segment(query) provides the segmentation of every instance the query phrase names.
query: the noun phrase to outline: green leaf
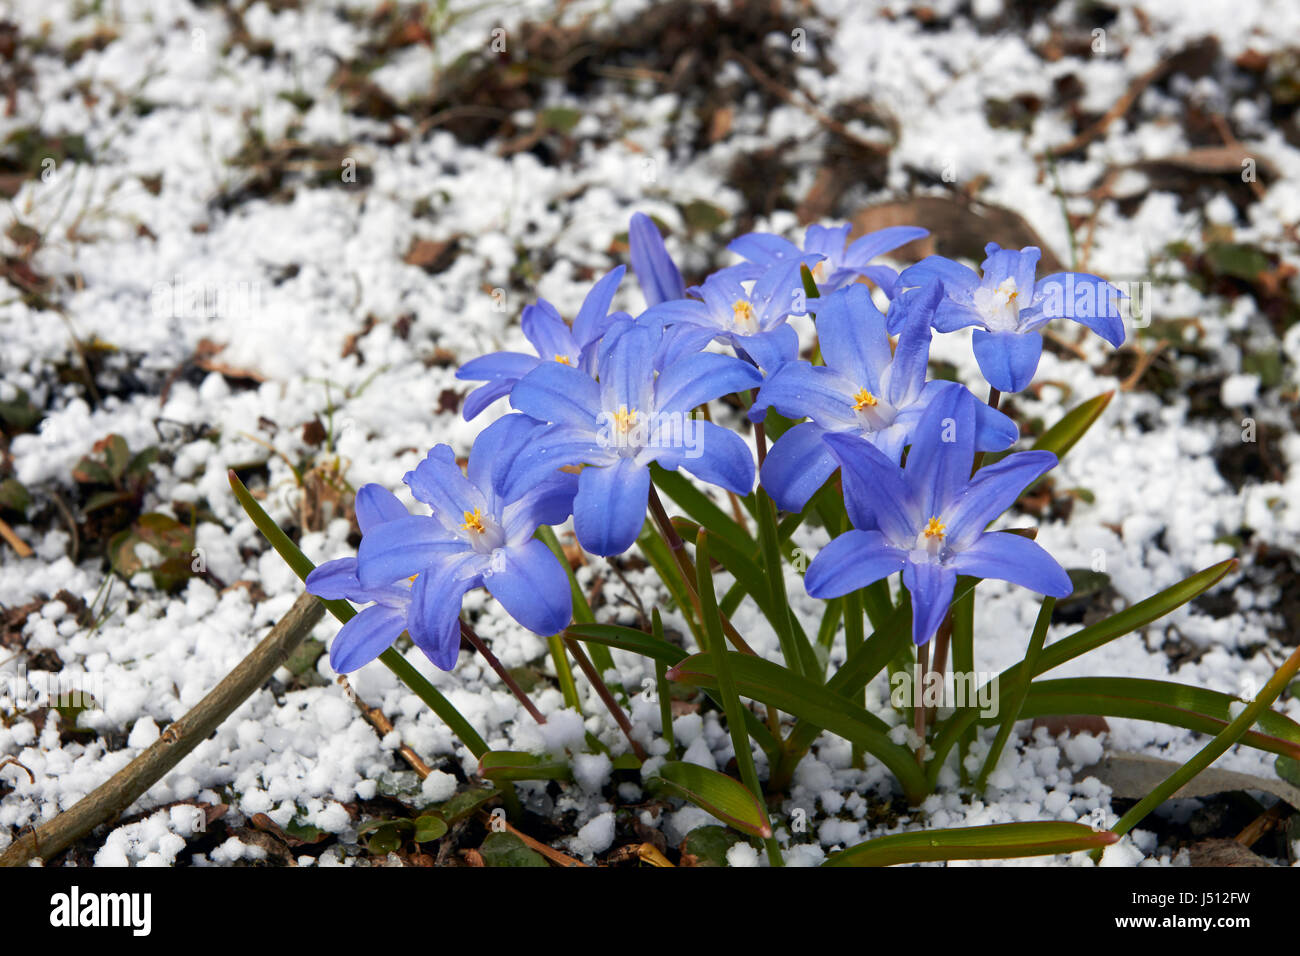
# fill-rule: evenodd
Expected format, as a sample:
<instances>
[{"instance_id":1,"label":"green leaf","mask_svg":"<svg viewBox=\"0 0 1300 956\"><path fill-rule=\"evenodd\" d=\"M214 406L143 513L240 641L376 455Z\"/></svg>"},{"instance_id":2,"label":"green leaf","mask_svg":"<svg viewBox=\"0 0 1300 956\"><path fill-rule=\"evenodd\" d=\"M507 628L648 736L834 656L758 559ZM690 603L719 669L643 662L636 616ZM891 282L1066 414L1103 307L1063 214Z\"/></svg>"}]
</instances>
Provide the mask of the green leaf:
<instances>
[{"instance_id":1,"label":"green leaf","mask_svg":"<svg viewBox=\"0 0 1300 956\"><path fill-rule=\"evenodd\" d=\"M141 516L131 527L120 532L110 540L108 552L114 570L128 580L142 570L151 571L157 588L168 591L176 589L192 576L191 557L195 545L193 533L190 528L167 515L159 513L150 513ZM142 544L150 546L160 554L160 561L147 565L137 551L137 547Z\"/></svg>"},{"instance_id":2,"label":"green leaf","mask_svg":"<svg viewBox=\"0 0 1300 956\"><path fill-rule=\"evenodd\" d=\"M698 806L728 825L744 833L762 838L772 837L772 833L763 808L756 797L739 781L727 775L690 763L675 761L663 764L657 773L663 785L669 792Z\"/></svg>"},{"instance_id":3,"label":"green leaf","mask_svg":"<svg viewBox=\"0 0 1300 956\"><path fill-rule=\"evenodd\" d=\"M449 824L453 824L469 817L497 795L495 788L471 788L455 794L445 802L424 808L424 814L437 813Z\"/></svg>"},{"instance_id":4,"label":"green leaf","mask_svg":"<svg viewBox=\"0 0 1300 956\"><path fill-rule=\"evenodd\" d=\"M1032 683L1017 719L1066 714L1087 714L1149 720L1213 735L1223 730L1233 719L1232 710L1240 710L1243 702L1236 698L1216 691L1166 681L1118 677L1044 679ZM1241 737L1240 742L1261 750L1300 759L1300 725L1280 713L1265 711L1254 728Z\"/></svg>"},{"instance_id":5,"label":"green leaf","mask_svg":"<svg viewBox=\"0 0 1300 956\"><path fill-rule=\"evenodd\" d=\"M693 863L683 862L683 865L692 865L698 867L727 867L726 853L737 843L743 841L743 837L734 831L725 827L709 825L695 828L688 833L681 848L683 857L693 857Z\"/></svg>"},{"instance_id":6,"label":"green leaf","mask_svg":"<svg viewBox=\"0 0 1300 956\"><path fill-rule=\"evenodd\" d=\"M1300 759L1279 755L1275 762L1275 770L1279 778L1300 788Z\"/></svg>"},{"instance_id":7,"label":"green leaf","mask_svg":"<svg viewBox=\"0 0 1300 956\"><path fill-rule=\"evenodd\" d=\"M479 848L485 864L490 867L549 867L546 859L530 848L516 835L507 831L489 833Z\"/></svg>"},{"instance_id":8,"label":"green leaf","mask_svg":"<svg viewBox=\"0 0 1300 956\"><path fill-rule=\"evenodd\" d=\"M1089 626L1062 640L1045 648L1039 656L1030 677L1035 677L1146 625L1198 596L1216 584L1237 566L1237 559L1230 559L1205 569L1115 615ZM949 751L959 737L980 718L977 711L967 708L958 711L951 717L937 725L932 745L934 753L928 767L927 776L931 783L935 781ZM995 678L1000 689L998 705L1000 710L1021 685L1023 661L1008 668Z\"/></svg>"},{"instance_id":9,"label":"green leaf","mask_svg":"<svg viewBox=\"0 0 1300 956\"><path fill-rule=\"evenodd\" d=\"M440 816L436 814L425 814L415 819L415 827L414 840L418 843L426 843L440 839L447 833L449 828L447 822Z\"/></svg>"},{"instance_id":10,"label":"green leaf","mask_svg":"<svg viewBox=\"0 0 1300 956\"><path fill-rule=\"evenodd\" d=\"M1158 619L1212 587L1235 568L1238 563L1236 559L1229 559L1199 572L1149 598L1045 648L1040 658L1038 673L1043 673Z\"/></svg>"},{"instance_id":11,"label":"green leaf","mask_svg":"<svg viewBox=\"0 0 1300 956\"><path fill-rule=\"evenodd\" d=\"M948 860L1003 859L1040 856L1098 849L1117 842L1118 836L1108 831L1095 831L1083 824L1063 822L1030 822L908 832L872 839L829 857L822 866L888 866L900 864Z\"/></svg>"},{"instance_id":12,"label":"green leaf","mask_svg":"<svg viewBox=\"0 0 1300 956\"><path fill-rule=\"evenodd\" d=\"M824 729L847 739L884 763L899 780L910 799L920 797L925 789L924 777L912 752L889 739L889 725L852 701L830 691L830 684L823 686L768 660L729 651L727 659L740 694L805 719L813 729L812 736ZM711 652L688 657L669 672L670 679L697 686L714 687L717 679ZM792 732L790 744L797 742Z\"/></svg>"},{"instance_id":13,"label":"green leaf","mask_svg":"<svg viewBox=\"0 0 1300 956\"><path fill-rule=\"evenodd\" d=\"M0 482L0 510L7 510L25 515L31 500L30 494L24 486L16 479L11 477Z\"/></svg>"},{"instance_id":14,"label":"green leaf","mask_svg":"<svg viewBox=\"0 0 1300 956\"><path fill-rule=\"evenodd\" d=\"M578 639L624 650L672 665L676 664L687 656L685 651L668 641L629 627L605 624L574 624L565 631L570 636Z\"/></svg>"},{"instance_id":15,"label":"green leaf","mask_svg":"<svg viewBox=\"0 0 1300 956\"><path fill-rule=\"evenodd\" d=\"M479 776L493 782L528 780L572 780L572 773L568 764L552 757L512 751L489 751L479 757Z\"/></svg>"},{"instance_id":16,"label":"green leaf","mask_svg":"<svg viewBox=\"0 0 1300 956\"><path fill-rule=\"evenodd\" d=\"M132 499L132 495L124 491L106 489L96 492L88 497L83 508L83 513L88 515L102 509L114 506L120 503L129 503Z\"/></svg>"}]
</instances>

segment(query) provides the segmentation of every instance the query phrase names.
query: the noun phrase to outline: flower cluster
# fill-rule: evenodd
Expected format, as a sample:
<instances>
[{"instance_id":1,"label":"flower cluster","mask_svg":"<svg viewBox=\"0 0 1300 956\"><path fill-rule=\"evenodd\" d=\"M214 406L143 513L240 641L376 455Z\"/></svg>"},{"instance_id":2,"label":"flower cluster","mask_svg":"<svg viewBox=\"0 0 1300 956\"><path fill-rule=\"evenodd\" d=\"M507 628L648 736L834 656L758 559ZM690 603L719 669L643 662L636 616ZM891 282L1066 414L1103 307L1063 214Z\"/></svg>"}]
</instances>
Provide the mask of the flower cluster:
<instances>
[{"instance_id":1,"label":"flower cluster","mask_svg":"<svg viewBox=\"0 0 1300 956\"><path fill-rule=\"evenodd\" d=\"M638 213L629 227L630 260L648 307L638 316L610 310L626 271L620 266L595 283L571 325L545 300L525 308L522 331L537 353L500 352L467 362L456 376L479 384L464 403L467 420L506 398L511 410L478 435L463 473L450 447L440 444L403 480L430 514L411 515L387 489L367 484L356 498L362 540L357 556L323 564L307 580L311 593L371 605L346 624L331 648L331 666L348 672L373 659L405 631L440 669L454 666L459 646L461 602L467 590L483 586L518 623L540 635L559 634L572 620L566 568L534 532L572 517L577 542L592 555L615 556L632 547L643 529L652 493L651 465L679 470L742 498L753 493L757 479L780 510L799 513L837 474L851 528L832 540L807 568L806 588L817 599L842 596L898 572L912 600L914 641L930 640L949 608L957 575L1000 578L1055 597L1070 593L1070 579L1049 554L1027 537L985 528L1057 460L1046 450L1008 454L986 468L976 467L979 453L1006 451L1019 437L1014 422L956 382L927 378L932 335L974 325L974 355L994 394L1023 390L1038 367L1042 325L1056 317L1078 320L1116 346L1124 340L1113 288L1093 275L1061 274L1035 281L1038 249L1004 250L990 243L981 275L951 260L931 256L900 273L872 259L927 234L913 227L890 228L848 242L849 227L809 227L802 247L772 234L752 233L729 246L745 260L687 288L653 221ZM725 397L780 435L768 451L759 431L760 469L750 439L713 421L707 406ZM800 329L817 334L812 359L800 357Z\"/></svg>"}]
</instances>

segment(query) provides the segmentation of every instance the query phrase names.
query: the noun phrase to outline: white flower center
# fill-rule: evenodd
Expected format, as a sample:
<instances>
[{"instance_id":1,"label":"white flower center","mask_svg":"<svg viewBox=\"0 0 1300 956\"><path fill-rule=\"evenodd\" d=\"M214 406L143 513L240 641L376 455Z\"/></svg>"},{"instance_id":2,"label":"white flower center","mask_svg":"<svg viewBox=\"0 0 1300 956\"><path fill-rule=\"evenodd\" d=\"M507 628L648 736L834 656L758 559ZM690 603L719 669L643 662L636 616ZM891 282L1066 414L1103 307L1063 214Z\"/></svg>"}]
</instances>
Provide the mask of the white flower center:
<instances>
[{"instance_id":1,"label":"white flower center","mask_svg":"<svg viewBox=\"0 0 1300 956\"><path fill-rule=\"evenodd\" d=\"M1007 277L993 290L982 286L974 291L973 296L975 307L983 319L988 330L994 332L1013 332L1018 330L1020 305L1019 294L1014 278Z\"/></svg>"}]
</instances>

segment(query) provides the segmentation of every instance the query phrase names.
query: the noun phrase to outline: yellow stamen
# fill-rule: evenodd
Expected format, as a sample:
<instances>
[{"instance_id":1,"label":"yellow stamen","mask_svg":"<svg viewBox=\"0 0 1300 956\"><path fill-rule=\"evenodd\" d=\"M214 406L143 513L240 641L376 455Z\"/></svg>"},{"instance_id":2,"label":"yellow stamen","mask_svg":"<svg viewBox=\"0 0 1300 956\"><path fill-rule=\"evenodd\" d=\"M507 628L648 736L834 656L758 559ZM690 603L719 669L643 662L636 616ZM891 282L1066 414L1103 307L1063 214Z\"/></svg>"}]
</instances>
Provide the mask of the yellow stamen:
<instances>
[{"instance_id":1,"label":"yellow stamen","mask_svg":"<svg viewBox=\"0 0 1300 956\"><path fill-rule=\"evenodd\" d=\"M746 326L754 321L754 310L752 306L748 301L742 300L736 300L733 304L733 321L736 326Z\"/></svg>"},{"instance_id":2,"label":"yellow stamen","mask_svg":"<svg viewBox=\"0 0 1300 956\"><path fill-rule=\"evenodd\" d=\"M935 538L940 538L944 537L946 530L946 525L936 516L932 516L923 532L926 537Z\"/></svg>"},{"instance_id":3,"label":"yellow stamen","mask_svg":"<svg viewBox=\"0 0 1300 956\"><path fill-rule=\"evenodd\" d=\"M567 355L556 353L553 360L564 365L573 365Z\"/></svg>"},{"instance_id":4,"label":"yellow stamen","mask_svg":"<svg viewBox=\"0 0 1300 956\"><path fill-rule=\"evenodd\" d=\"M463 511L464 522L462 528L468 532L482 534L486 531L483 521L483 519L480 509L476 508L472 512L468 511Z\"/></svg>"},{"instance_id":5,"label":"yellow stamen","mask_svg":"<svg viewBox=\"0 0 1300 956\"><path fill-rule=\"evenodd\" d=\"M613 414L615 426L619 433L625 435L635 426L637 419L637 413L635 409L629 411L626 405L621 405L619 409Z\"/></svg>"},{"instance_id":6,"label":"yellow stamen","mask_svg":"<svg viewBox=\"0 0 1300 956\"><path fill-rule=\"evenodd\" d=\"M861 388L854 396L854 403L853 407L855 411L861 411L867 408L874 407L879 403L877 399L867 388Z\"/></svg>"}]
</instances>

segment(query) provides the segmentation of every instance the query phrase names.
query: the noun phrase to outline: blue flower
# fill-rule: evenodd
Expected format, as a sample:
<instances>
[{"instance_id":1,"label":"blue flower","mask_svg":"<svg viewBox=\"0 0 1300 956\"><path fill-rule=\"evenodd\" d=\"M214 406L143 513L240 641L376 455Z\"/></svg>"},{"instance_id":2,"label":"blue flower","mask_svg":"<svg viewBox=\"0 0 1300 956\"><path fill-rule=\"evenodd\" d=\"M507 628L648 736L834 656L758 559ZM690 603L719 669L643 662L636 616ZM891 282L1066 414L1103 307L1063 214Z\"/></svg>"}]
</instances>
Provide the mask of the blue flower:
<instances>
[{"instance_id":1,"label":"blue flower","mask_svg":"<svg viewBox=\"0 0 1300 956\"><path fill-rule=\"evenodd\" d=\"M803 361L786 364L763 383L749 417L758 421L770 406L789 418L809 418L781 435L766 456L760 475L763 486L782 511L799 512L839 466L824 436L833 433L855 435L872 443L892 462L897 462L925 408L940 395L963 386L948 381L925 382L931 336L930 315L942 289L935 283L903 298L911 303L896 349L892 351L885 320L862 283L850 286L818 301L817 331L825 366L815 366ZM1018 429L1008 417L981 403L976 411L976 449L1004 450L1018 438Z\"/></svg>"},{"instance_id":2,"label":"blue flower","mask_svg":"<svg viewBox=\"0 0 1300 956\"><path fill-rule=\"evenodd\" d=\"M307 578L306 589L314 595L329 600L346 600L373 605L364 609L342 626L330 647L330 665L338 673L347 673L357 669L373 659L393 642L407 626L407 619L411 598L410 582L364 588L357 578L357 558L347 557L326 562L315 568ZM366 484L358 491L355 504L356 517L363 536L381 523L408 517L409 512L390 491L377 484Z\"/></svg>"},{"instance_id":3,"label":"blue flower","mask_svg":"<svg viewBox=\"0 0 1300 956\"><path fill-rule=\"evenodd\" d=\"M995 243L988 243L981 275L951 260L932 255L903 271L899 278L900 286L917 285L936 279L941 280L947 293L934 314L934 327L942 333L974 325L973 350L982 373L992 387L1006 393L1019 392L1029 385L1037 368L1042 348L1041 328L1052 319L1069 318L1089 328L1117 348L1124 341L1125 333L1118 306L1122 292L1098 277L1082 273L1055 273L1035 282L1036 267L1041 253L1037 247L1005 251Z\"/></svg>"},{"instance_id":4,"label":"blue flower","mask_svg":"<svg viewBox=\"0 0 1300 956\"><path fill-rule=\"evenodd\" d=\"M635 325L625 328L598 361L598 380L577 369L553 363L540 366L517 385L511 395L511 405L528 415L557 425L553 430L538 437L527 474L541 474L560 466L583 464L573 509L575 534L586 551L605 556L621 553L633 544L644 522L650 487L649 464L655 462L667 469L685 468L697 477L742 495L752 490L755 470L752 454L739 435L705 420L691 417L692 409L711 400L758 384L762 375L751 365L730 356L700 351L667 363L657 373L654 360L662 330L652 326Z\"/></svg>"},{"instance_id":5,"label":"blue flower","mask_svg":"<svg viewBox=\"0 0 1300 956\"><path fill-rule=\"evenodd\" d=\"M566 572L546 545L532 536L539 525L563 522L571 512L578 476L536 466L535 451L543 442L548 427L523 415L507 415L480 433L470 453L467 476L461 470L449 445L439 444L404 480L415 498L431 507L432 515L409 515L391 495L371 485L364 506L359 494L358 518L363 534L357 558L323 564L307 579L308 591L322 597L377 602L345 625L331 650L332 667L343 672L372 660L404 630L437 667L448 671L455 665L459 644L459 613L465 592L483 585L516 621L536 634L551 635L563 630L571 620L571 597Z\"/></svg>"},{"instance_id":6,"label":"blue flower","mask_svg":"<svg viewBox=\"0 0 1300 956\"><path fill-rule=\"evenodd\" d=\"M470 360L456 372L456 379L485 382L466 397L463 413L466 420L471 420L497 399L507 395L522 377L544 362L555 362L575 366L590 365L593 348L613 321L629 317L624 313L609 313L610 304L626 270L626 266L618 266L596 282L585 298L571 329L550 302L541 300L524 308L521 323L524 335L537 351L537 356L504 350Z\"/></svg>"},{"instance_id":7,"label":"blue flower","mask_svg":"<svg viewBox=\"0 0 1300 956\"><path fill-rule=\"evenodd\" d=\"M792 242L774 234L757 232L740 236L728 245L729 250L742 256L748 263L730 268L739 279L756 278L769 268L801 256L821 257L811 268L821 296L826 296L860 277L866 277L892 298L899 275L891 267L870 264L871 259L930 234L923 228L907 226L890 227L867 234L848 244L851 226L847 224L838 227L808 226L802 250Z\"/></svg>"},{"instance_id":8,"label":"blue flower","mask_svg":"<svg viewBox=\"0 0 1300 956\"><path fill-rule=\"evenodd\" d=\"M702 285L689 291L698 294L699 298L663 302L647 310L638 320L648 325L685 326L680 331L684 350L697 351L715 340L729 343L738 355L769 374L798 355L798 335L786 320L790 315L805 313L805 296L800 275L801 265L814 259L800 256L764 271L747 291L740 279L724 270L709 277Z\"/></svg>"},{"instance_id":9,"label":"blue flower","mask_svg":"<svg viewBox=\"0 0 1300 956\"><path fill-rule=\"evenodd\" d=\"M848 594L900 570L912 601L914 643L923 644L934 635L950 606L957 575L1002 579L1054 597L1066 597L1073 589L1068 575L1043 548L1028 538L1008 532L987 532L987 525L1015 502L1022 489L1056 465L1056 456L1047 450L1014 453L972 474L977 402L968 390L954 390L933 401L916 427L906 463L901 468L868 442L854 436L833 434L826 437L842 469L845 504L854 528L831 541L811 562L804 579L809 595L822 599Z\"/></svg>"},{"instance_id":10,"label":"blue flower","mask_svg":"<svg viewBox=\"0 0 1300 956\"><path fill-rule=\"evenodd\" d=\"M680 272L667 251L660 233L649 216L638 212L632 216L628 234L632 268L641 286L648 308L666 301L686 298L686 289Z\"/></svg>"}]
</instances>

